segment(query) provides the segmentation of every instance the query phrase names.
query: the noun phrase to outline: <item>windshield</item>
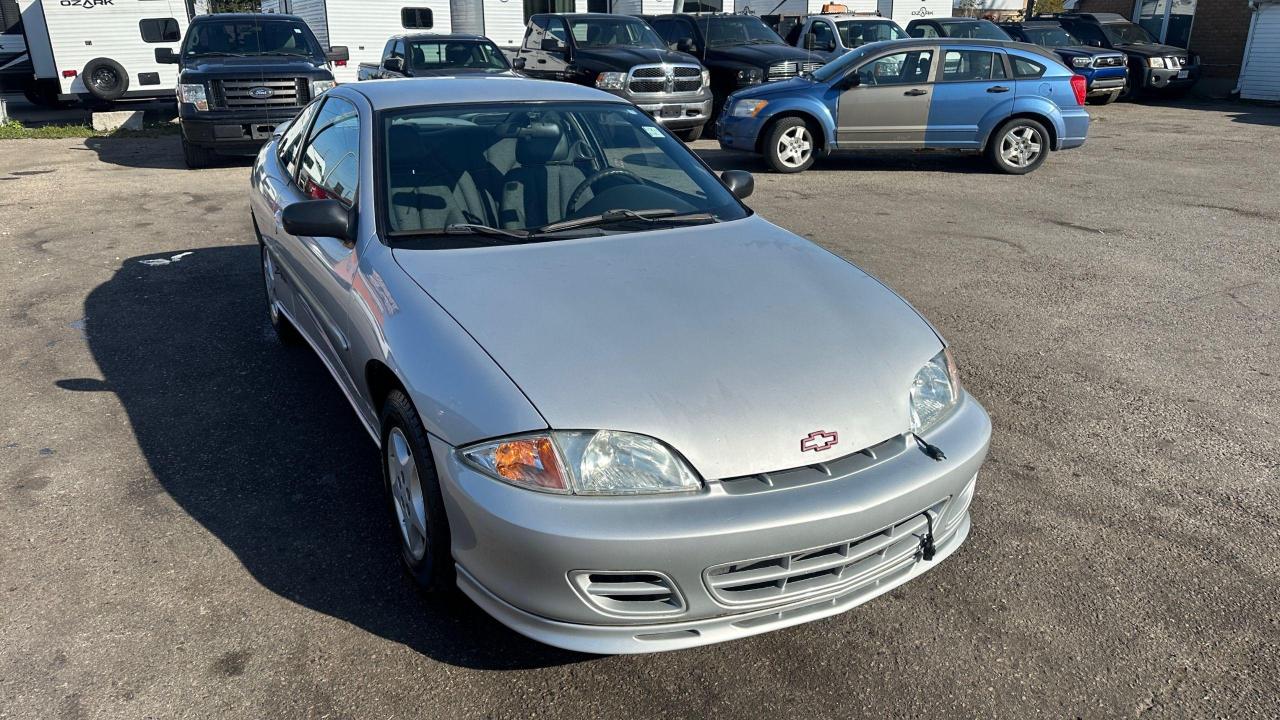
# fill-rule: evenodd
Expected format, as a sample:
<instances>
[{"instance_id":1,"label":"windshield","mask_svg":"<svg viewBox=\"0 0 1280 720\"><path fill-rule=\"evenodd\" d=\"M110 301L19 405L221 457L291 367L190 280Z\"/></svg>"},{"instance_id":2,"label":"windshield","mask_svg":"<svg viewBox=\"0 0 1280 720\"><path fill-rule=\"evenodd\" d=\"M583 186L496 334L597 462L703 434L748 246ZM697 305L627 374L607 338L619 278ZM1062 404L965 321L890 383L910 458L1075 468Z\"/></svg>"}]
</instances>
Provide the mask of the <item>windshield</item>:
<instances>
[{"instance_id":1,"label":"windshield","mask_svg":"<svg viewBox=\"0 0 1280 720\"><path fill-rule=\"evenodd\" d=\"M1101 26L1111 43L1116 45L1123 44L1154 44L1154 39L1145 29L1138 25L1131 23L1106 23Z\"/></svg>"},{"instance_id":2,"label":"windshield","mask_svg":"<svg viewBox=\"0 0 1280 720\"><path fill-rule=\"evenodd\" d=\"M664 45L650 26L646 22L624 18L593 18L570 19L571 30L576 44L583 48L598 48L614 46L665 49Z\"/></svg>"},{"instance_id":3,"label":"windshield","mask_svg":"<svg viewBox=\"0 0 1280 720\"><path fill-rule=\"evenodd\" d=\"M875 51L881 46L875 45L866 45L855 50L845 53L835 60L820 67L811 73L810 77L817 82L826 82L834 78L842 77L847 70Z\"/></svg>"},{"instance_id":4,"label":"windshield","mask_svg":"<svg viewBox=\"0 0 1280 720\"><path fill-rule=\"evenodd\" d=\"M470 69L484 71L504 71L508 69L508 65L500 50L490 43L469 41L431 41L413 41L409 44L411 69L420 74L442 71L446 72L461 69Z\"/></svg>"},{"instance_id":5,"label":"windshield","mask_svg":"<svg viewBox=\"0 0 1280 720\"><path fill-rule=\"evenodd\" d=\"M872 42L907 38L909 36L893 22L875 21L842 21L836 23L843 45L847 48L854 48Z\"/></svg>"},{"instance_id":6,"label":"windshield","mask_svg":"<svg viewBox=\"0 0 1280 720\"><path fill-rule=\"evenodd\" d=\"M320 55L319 49L315 47L308 29L298 21L274 20L258 20L216 21L195 23L190 27L184 53L187 57L208 56L229 56L274 54L307 57Z\"/></svg>"},{"instance_id":7,"label":"windshield","mask_svg":"<svg viewBox=\"0 0 1280 720\"><path fill-rule=\"evenodd\" d=\"M1026 37L1028 42L1045 47L1053 48L1077 46L1084 45L1081 41L1065 29L1060 27L1046 27L1042 28L1023 28L1022 32Z\"/></svg>"},{"instance_id":8,"label":"windshield","mask_svg":"<svg viewBox=\"0 0 1280 720\"><path fill-rule=\"evenodd\" d=\"M686 147L633 106L616 103L533 103L523 102L399 109L384 114L381 129L385 211L391 240L432 248L535 241L606 233L627 232L679 223L727 221L746 217L747 211ZM585 220L568 230L547 227L573 220Z\"/></svg>"},{"instance_id":9,"label":"windshield","mask_svg":"<svg viewBox=\"0 0 1280 720\"><path fill-rule=\"evenodd\" d=\"M955 38L998 40L1011 40L1007 34L992 22L985 20L969 20L966 21L940 22L945 36Z\"/></svg>"},{"instance_id":10,"label":"windshield","mask_svg":"<svg viewBox=\"0 0 1280 720\"><path fill-rule=\"evenodd\" d=\"M708 47L721 47L754 44L784 44L780 37L757 17L747 16L716 16L697 18L696 22L703 27Z\"/></svg>"}]
</instances>

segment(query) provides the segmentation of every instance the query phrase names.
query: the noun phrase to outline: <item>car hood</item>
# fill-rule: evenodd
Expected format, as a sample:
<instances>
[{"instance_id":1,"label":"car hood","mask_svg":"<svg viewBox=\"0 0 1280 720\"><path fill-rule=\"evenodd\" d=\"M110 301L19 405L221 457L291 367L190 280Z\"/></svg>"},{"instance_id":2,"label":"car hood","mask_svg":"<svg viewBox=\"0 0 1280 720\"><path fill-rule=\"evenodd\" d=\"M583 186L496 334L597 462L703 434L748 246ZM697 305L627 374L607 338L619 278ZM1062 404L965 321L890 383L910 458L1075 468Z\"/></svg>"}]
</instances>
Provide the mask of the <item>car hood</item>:
<instances>
[{"instance_id":1,"label":"car hood","mask_svg":"<svg viewBox=\"0 0 1280 720\"><path fill-rule=\"evenodd\" d=\"M685 53L656 48L644 48L613 46L604 48L579 49L575 55L577 62L609 67L619 71L626 71L637 65L666 63L671 64L686 64L699 65L697 59Z\"/></svg>"},{"instance_id":2,"label":"car hood","mask_svg":"<svg viewBox=\"0 0 1280 720\"><path fill-rule=\"evenodd\" d=\"M535 244L459 250L395 250L401 267L472 335L527 396L553 429L619 429L659 438L683 454L704 477L716 479L791 468L846 455L905 432L909 429L908 388L917 370L943 347L935 332L905 301L850 263L755 216L730 223ZM838 444L823 452L801 451L801 440L816 430L838 433Z\"/></svg>"},{"instance_id":3,"label":"car hood","mask_svg":"<svg viewBox=\"0 0 1280 720\"><path fill-rule=\"evenodd\" d=\"M199 58L183 63L182 68L183 75L220 76L218 75L241 76L257 74L270 75L292 75L308 77L328 76L328 72L324 66L308 58L293 58L278 56L249 56L247 57L219 57Z\"/></svg>"},{"instance_id":4,"label":"car hood","mask_svg":"<svg viewBox=\"0 0 1280 720\"><path fill-rule=\"evenodd\" d=\"M1062 47L1052 48L1055 52L1066 57L1090 57L1123 56L1123 53L1118 50L1105 49L1086 46L1064 46Z\"/></svg>"},{"instance_id":5,"label":"car hood","mask_svg":"<svg viewBox=\"0 0 1280 720\"><path fill-rule=\"evenodd\" d=\"M825 61L825 54L821 57L815 57L816 53L810 53L798 48L782 44L762 44L760 45L742 45L707 49L706 58L708 62L737 62L764 68L776 62L791 61L802 62L811 59Z\"/></svg>"},{"instance_id":6,"label":"car hood","mask_svg":"<svg viewBox=\"0 0 1280 720\"><path fill-rule=\"evenodd\" d=\"M763 98L783 94L793 94L813 89L817 86L815 82L803 77L796 77L784 80L758 84L734 92L731 97L738 98Z\"/></svg>"},{"instance_id":7,"label":"car hood","mask_svg":"<svg viewBox=\"0 0 1280 720\"><path fill-rule=\"evenodd\" d=\"M1146 57L1188 56L1188 52L1186 49L1162 44L1116 44L1113 49Z\"/></svg>"}]
</instances>

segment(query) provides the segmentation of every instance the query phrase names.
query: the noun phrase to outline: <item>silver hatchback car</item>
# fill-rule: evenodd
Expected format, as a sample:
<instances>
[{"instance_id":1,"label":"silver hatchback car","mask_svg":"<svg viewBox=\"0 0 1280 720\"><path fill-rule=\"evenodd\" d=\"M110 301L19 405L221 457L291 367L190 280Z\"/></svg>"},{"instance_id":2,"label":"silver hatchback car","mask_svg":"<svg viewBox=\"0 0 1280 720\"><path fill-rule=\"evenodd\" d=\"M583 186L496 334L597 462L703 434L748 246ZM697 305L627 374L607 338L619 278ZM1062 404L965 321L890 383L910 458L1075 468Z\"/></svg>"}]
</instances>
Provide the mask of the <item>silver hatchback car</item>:
<instances>
[{"instance_id":1,"label":"silver hatchback car","mask_svg":"<svg viewBox=\"0 0 1280 720\"><path fill-rule=\"evenodd\" d=\"M753 189L751 175L730 170L717 178L687 147L633 106L596 89L516 78L482 77L368 82L338 87L311 104L261 151L252 174L251 204L272 322L283 340L307 342L329 368L382 452L389 509L407 571L427 591L457 588L515 631L551 645L601 654L669 650L752 635L840 613L914 578L953 552L970 532L969 505L991 435L988 415L961 387L955 363L937 332L894 292L841 258L767 222L740 202Z\"/></svg>"}]
</instances>

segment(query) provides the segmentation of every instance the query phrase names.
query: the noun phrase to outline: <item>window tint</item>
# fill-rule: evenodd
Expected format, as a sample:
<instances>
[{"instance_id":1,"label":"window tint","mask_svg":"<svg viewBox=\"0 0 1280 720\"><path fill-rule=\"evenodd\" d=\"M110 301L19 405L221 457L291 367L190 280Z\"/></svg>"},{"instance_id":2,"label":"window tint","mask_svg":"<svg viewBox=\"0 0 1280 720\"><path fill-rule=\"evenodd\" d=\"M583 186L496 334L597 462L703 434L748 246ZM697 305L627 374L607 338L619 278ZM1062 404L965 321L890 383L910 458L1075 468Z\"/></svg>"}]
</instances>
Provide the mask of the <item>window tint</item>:
<instances>
[{"instance_id":1,"label":"window tint","mask_svg":"<svg viewBox=\"0 0 1280 720\"><path fill-rule=\"evenodd\" d=\"M872 61L860 67L858 71L860 84L866 86L909 84L916 84L928 82L932 58L932 51L913 51L884 56Z\"/></svg>"},{"instance_id":2,"label":"window tint","mask_svg":"<svg viewBox=\"0 0 1280 720\"><path fill-rule=\"evenodd\" d=\"M665 43L672 48L678 45L680 41L685 40L696 43L692 26L687 22L678 18L654 20L653 26Z\"/></svg>"},{"instance_id":3,"label":"window tint","mask_svg":"<svg viewBox=\"0 0 1280 720\"><path fill-rule=\"evenodd\" d=\"M314 127L302 156L298 181L304 192L313 199L336 199L349 206L355 203L358 174L359 120L356 108L348 102L339 98L332 98L327 100L317 115Z\"/></svg>"},{"instance_id":4,"label":"window tint","mask_svg":"<svg viewBox=\"0 0 1280 720\"><path fill-rule=\"evenodd\" d=\"M0 34L22 34L21 13L16 0L0 0Z\"/></svg>"},{"instance_id":5,"label":"window tint","mask_svg":"<svg viewBox=\"0 0 1280 720\"><path fill-rule=\"evenodd\" d=\"M895 23L883 21L843 21L837 23L838 32L846 48L855 48L868 43L886 40L900 39L908 37Z\"/></svg>"},{"instance_id":6,"label":"window tint","mask_svg":"<svg viewBox=\"0 0 1280 720\"><path fill-rule=\"evenodd\" d=\"M1022 79L1038 78L1042 76L1046 69L1045 65L1016 55L1010 54L1010 58L1012 62L1013 72L1014 77Z\"/></svg>"},{"instance_id":7,"label":"window tint","mask_svg":"<svg viewBox=\"0 0 1280 720\"><path fill-rule=\"evenodd\" d=\"M834 42L834 34L829 23L824 21L814 22L811 28L810 33L813 38L813 47L817 49L824 49Z\"/></svg>"},{"instance_id":8,"label":"window tint","mask_svg":"<svg viewBox=\"0 0 1280 720\"><path fill-rule=\"evenodd\" d=\"M1005 77L1002 59L995 53L982 51L960 50L949 50L945 52L942 79L944 81L963 81L986 80Z\"/></svg>"},{"instance_id":9,"label":"window tint","mask_svg":"<svg viewBox=\"0 0 1280 720\"><path fill-rule=\"evenodd\" d=\"M433 14L431 8L402 8L401 13L401 17L402 27L409 29L428 29L433 27Z\"/></svg>"},{"instance_id":10,"label":"window tint","mask_svg":"<svg viewBox=\"0 0 1280 720\"><path fill-rule=\"evenodd\" d=\"M1080 23L1076 23L1070 29L1071 33L1075 35L1082 42L1086 44L1094 44L1097 46L1105 46L1106 44L1104 35L1098 27L1092 24Z\"/></svg>"},{"instance_id":11,"label":"window tint","mask_svg":"<svg viewBox=\"0 0 1280 720\"><path fill-rule=\"evenodd\" d=\"M177 20L173 18L155 18L151 19L144 19L139 22L140 30L143 41L149 43L160 43L179 42L181 38L181 31Z\"/></svg>"},{"instance_id":12,"label":"window tint","mask_svg":"<svg viewBox=\"0 0 1280 720\"><path fill-rule=\"evenodd\" d=\"M940 36L933 26L923 24L918 26L911 31L912 36L919 38L936 38Z\"/></svg>"},{"instance_id":13,"label":"window tint","mask_svg":"<svg viewBox=\"0 0 1280 720\"><path fill-rule=\"evenodd\" d=\"M390 57L404 59L406 55L405 44L404 39L396 39L391 51Z\"/></svg>"},{"instance_id":14,"label":"window tint","mask_svg":"<svg viewBox=\"0 0 1280 720\"><path fill-rule=\"evenodd\" d=\"M474 42L469 40L446 42L433 40L415 42L410 45L410 66L414 71L431 72L462 68L482 70L506 70L508 65L500 50L495 46L486 42Z\"/></svg>"},{"instance_id":15,"label":"window tint","mask_svg":"<svg viewBox=\"0 0 1280 720\"><path fill-rule=\"evenodd\" d=\"M280 139L279 144L279 158L287 173L290 178L296 176L298 151L307 133L307 129L322 101L317 100L306 107L295 119Z\"/></svg>"}]
</instances>

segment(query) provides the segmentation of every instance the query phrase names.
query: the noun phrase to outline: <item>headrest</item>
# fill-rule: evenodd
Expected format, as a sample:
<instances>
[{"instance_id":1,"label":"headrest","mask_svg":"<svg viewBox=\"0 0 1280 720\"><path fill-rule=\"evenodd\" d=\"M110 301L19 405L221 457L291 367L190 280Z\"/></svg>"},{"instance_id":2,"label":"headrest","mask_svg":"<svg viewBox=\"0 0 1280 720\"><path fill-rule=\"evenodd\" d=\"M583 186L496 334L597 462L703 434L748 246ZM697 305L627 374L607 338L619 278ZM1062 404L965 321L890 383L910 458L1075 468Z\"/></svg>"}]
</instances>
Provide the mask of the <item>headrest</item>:
<instances>
[{"instance_id":1,"label":"headrest","mask_svg":"<svg viewBox=\"0 0 1280 720\"><path fill-rule=\"evenodd\" d=\"M395 124L390 127L388 137L388 159L391 172L395 173L415 170L422 167L428 160L429 152L421 136L416 128L406 124Z\"/></svg>"},{"instance_id":2,"label":"headrest","mask_svg":"<svg viewBox=\"0 0 1280 720\"><path fill-rule=\"evenodd\" d=\"M522 165L539 165L566 160L568 156L569 148L562 135L560 126L552 123L534 123L515 131L516 142L516 159Z\"/></svg>"}]
</instances>

